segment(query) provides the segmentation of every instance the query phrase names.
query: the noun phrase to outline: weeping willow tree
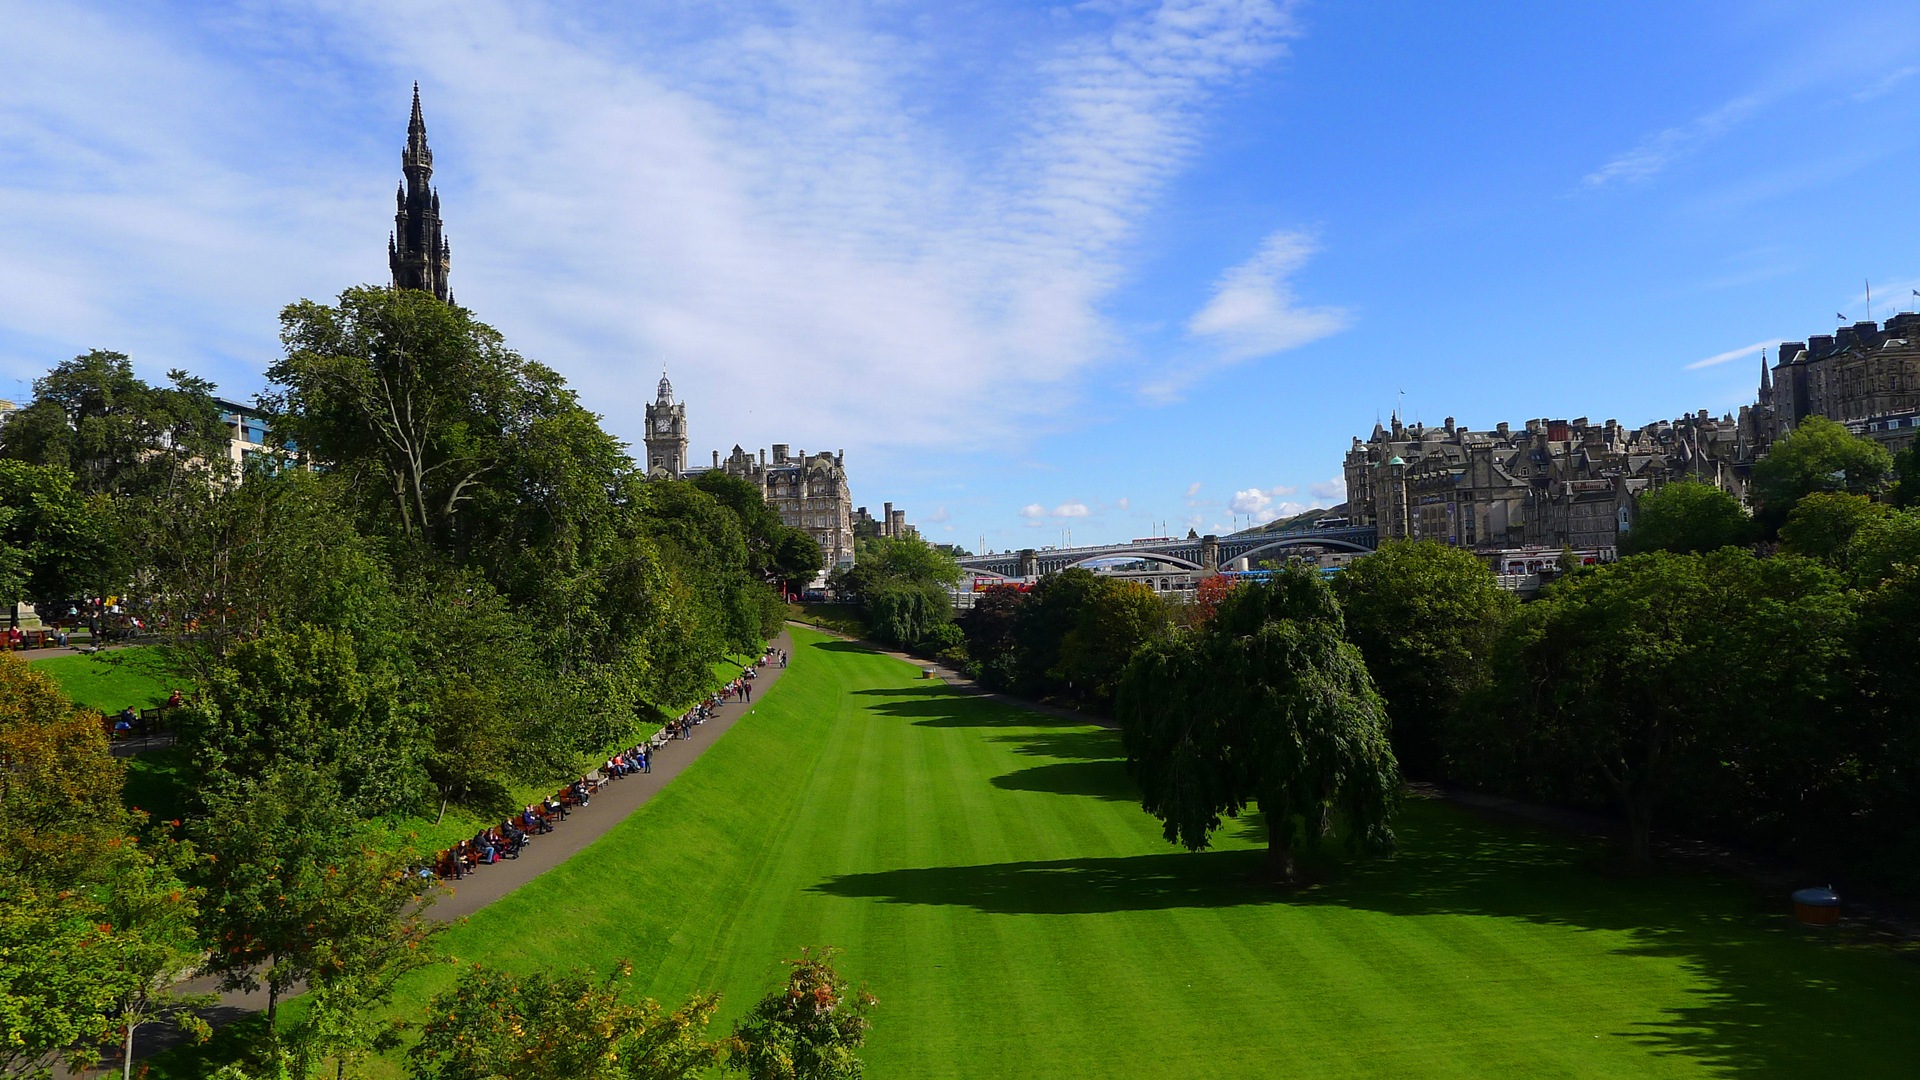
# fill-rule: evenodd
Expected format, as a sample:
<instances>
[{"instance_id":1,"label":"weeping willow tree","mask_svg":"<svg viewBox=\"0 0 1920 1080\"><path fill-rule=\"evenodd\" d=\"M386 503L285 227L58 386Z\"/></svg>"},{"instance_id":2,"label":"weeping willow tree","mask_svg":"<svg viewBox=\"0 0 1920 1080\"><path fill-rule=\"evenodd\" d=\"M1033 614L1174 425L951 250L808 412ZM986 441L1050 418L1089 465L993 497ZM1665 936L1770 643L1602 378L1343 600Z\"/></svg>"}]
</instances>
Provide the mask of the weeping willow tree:
<instances>
[{"instance_id":1,"label":"weeping willow tree","mask_svg":"<svg viewBox=\"0 0 1920 1080\"><path fill-rule=\"evenodd\" d=\"M1297 848L1342 825L1348 847L1357 852L1390 850L1401 775L1388 741L1386 714L1359 652L1346 639L1337 601L1315 572L1295 570L1232 590L1204 626L1148 646L1128 665L1115 700L1130 770L1141 787L1144 809L1162 821L1166 838L1191 850L1205 849L1225 818L1257 805L1268 826L1267 872L1278 881L1293 880Z\"/></svg>"}]
</instances>

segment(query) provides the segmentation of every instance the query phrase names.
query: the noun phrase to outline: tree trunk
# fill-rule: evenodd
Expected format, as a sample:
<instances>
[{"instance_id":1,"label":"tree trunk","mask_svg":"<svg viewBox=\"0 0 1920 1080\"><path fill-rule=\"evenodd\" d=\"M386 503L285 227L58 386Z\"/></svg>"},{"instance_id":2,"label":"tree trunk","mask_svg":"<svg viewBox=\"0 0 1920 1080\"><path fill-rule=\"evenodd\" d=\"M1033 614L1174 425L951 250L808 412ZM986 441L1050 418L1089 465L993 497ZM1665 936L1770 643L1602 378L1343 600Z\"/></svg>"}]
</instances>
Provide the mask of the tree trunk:
<instances>
[{"instance_id":1,"label":"tree trunk","mask_svg":"<svg viewBox=\"0 0 1920 1080\"><path fill-rule=\"evenodd\" d=\"M1290 834L1285 828L1277 825L1269 818L1268 825L1268 845L1265 867L1266 875L1274 881L1289 885L1294 879L1294 862Z\"/></svg>"},{"instance_id":2,"label":"tree trunk","mask_svg":"<svg viewBox=\"0 0 1920 1080\"><path fill-rule=\"evenodd\" d=\"M1650 864L1652 860L1650 838L1651 812L1650 799L1638 793L1630 793L1624 801L1629 832L1629 850L1631 859L1638 864Z\"/></svg>"},{"instance_id":3,"label":"tree trunk","mask_svg":"<svg viewBox=\"0 0 1920 1080\"><path fill-rule=\"evenodd\" d=\"M439 825L444 818L444 814L448 804L448 795L444 788L442 791L442 798L439 807L439 811L436 818L435 826Z\"/></svg>"},{"instance_id":4,"label":"tree trunk","mask_svg":"<svg viewBox=\"0 0 1920 1080\"><path fill-rule=\"evenodd\" d=\"M123 1080L131 1080L132 1055L134 1046L134 1037L135 1025L130 1021L125 1024L125 1036L123 1050Z\"/></svg>"}]
</instances>

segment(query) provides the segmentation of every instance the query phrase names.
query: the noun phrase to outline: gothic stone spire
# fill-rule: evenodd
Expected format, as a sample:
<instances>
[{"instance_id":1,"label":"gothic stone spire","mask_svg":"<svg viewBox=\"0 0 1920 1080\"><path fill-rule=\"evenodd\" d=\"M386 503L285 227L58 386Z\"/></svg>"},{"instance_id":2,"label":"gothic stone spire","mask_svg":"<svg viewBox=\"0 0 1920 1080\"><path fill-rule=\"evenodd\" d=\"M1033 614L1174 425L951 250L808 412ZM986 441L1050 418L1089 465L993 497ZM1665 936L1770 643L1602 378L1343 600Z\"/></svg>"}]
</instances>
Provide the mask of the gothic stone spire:
<instances>
[{"instance_id":1,"label":"gothic stone spire","mask_svg":"<svg viewBox=\"0 0 1920 1080\"><path fill-rule=\"evenodd\" d=\"M407 142L402 154L404 181L398 193L394 233L388 248L394 288L411 288L429 292L444 302L452 300L447 278L450 271L450 249L442 233L438 196L431 184L432 160L416 81L414 88Z\"/></svg>"}]
</instances>

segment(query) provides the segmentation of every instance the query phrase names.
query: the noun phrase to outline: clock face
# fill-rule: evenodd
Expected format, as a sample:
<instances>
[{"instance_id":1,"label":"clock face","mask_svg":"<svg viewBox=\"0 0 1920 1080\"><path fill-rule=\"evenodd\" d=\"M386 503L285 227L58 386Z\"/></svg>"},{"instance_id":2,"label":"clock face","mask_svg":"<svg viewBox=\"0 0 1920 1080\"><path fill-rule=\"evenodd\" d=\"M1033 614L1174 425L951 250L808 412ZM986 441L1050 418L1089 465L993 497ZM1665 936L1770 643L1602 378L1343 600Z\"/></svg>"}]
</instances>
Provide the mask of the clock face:
<instances>
[{"instance_id":1,"label":"clock face","mask_svg":"<svg viewBox=\"0 0 1920 1080\"><path fill-rule=\"evenodd\" d=\"M666 434L670 432L671 428L671 421L669 417L661 416L656 419L655 427L657 432L661 434Z\"/></svg>"}]
</instances>

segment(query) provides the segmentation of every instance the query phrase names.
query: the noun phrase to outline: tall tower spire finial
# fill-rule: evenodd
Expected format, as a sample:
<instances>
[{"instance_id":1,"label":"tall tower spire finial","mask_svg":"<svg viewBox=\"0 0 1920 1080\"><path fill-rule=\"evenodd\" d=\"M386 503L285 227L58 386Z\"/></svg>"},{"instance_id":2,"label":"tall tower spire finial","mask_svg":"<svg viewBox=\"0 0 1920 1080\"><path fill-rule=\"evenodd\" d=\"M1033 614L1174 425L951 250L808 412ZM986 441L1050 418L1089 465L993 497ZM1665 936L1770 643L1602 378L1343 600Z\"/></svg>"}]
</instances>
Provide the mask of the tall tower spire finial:
<instances>
[{"instance_id":1,"label":"tall tower spire finial","mask_svg":"<svg viewBox=\"0 0 1920 1080\"><path fill-rule=\"evenodd\" d=\"M395 242L390 245L390 264L394 288L412 288L433 293L441 301L452 302L447 279L450 271L450 250L443 235L437 195L431 184L433 157L428 144L417 80L414 84L406 144L402 154L404 181L399 196L394 230Z\"/></svg>"}]
</instances>

